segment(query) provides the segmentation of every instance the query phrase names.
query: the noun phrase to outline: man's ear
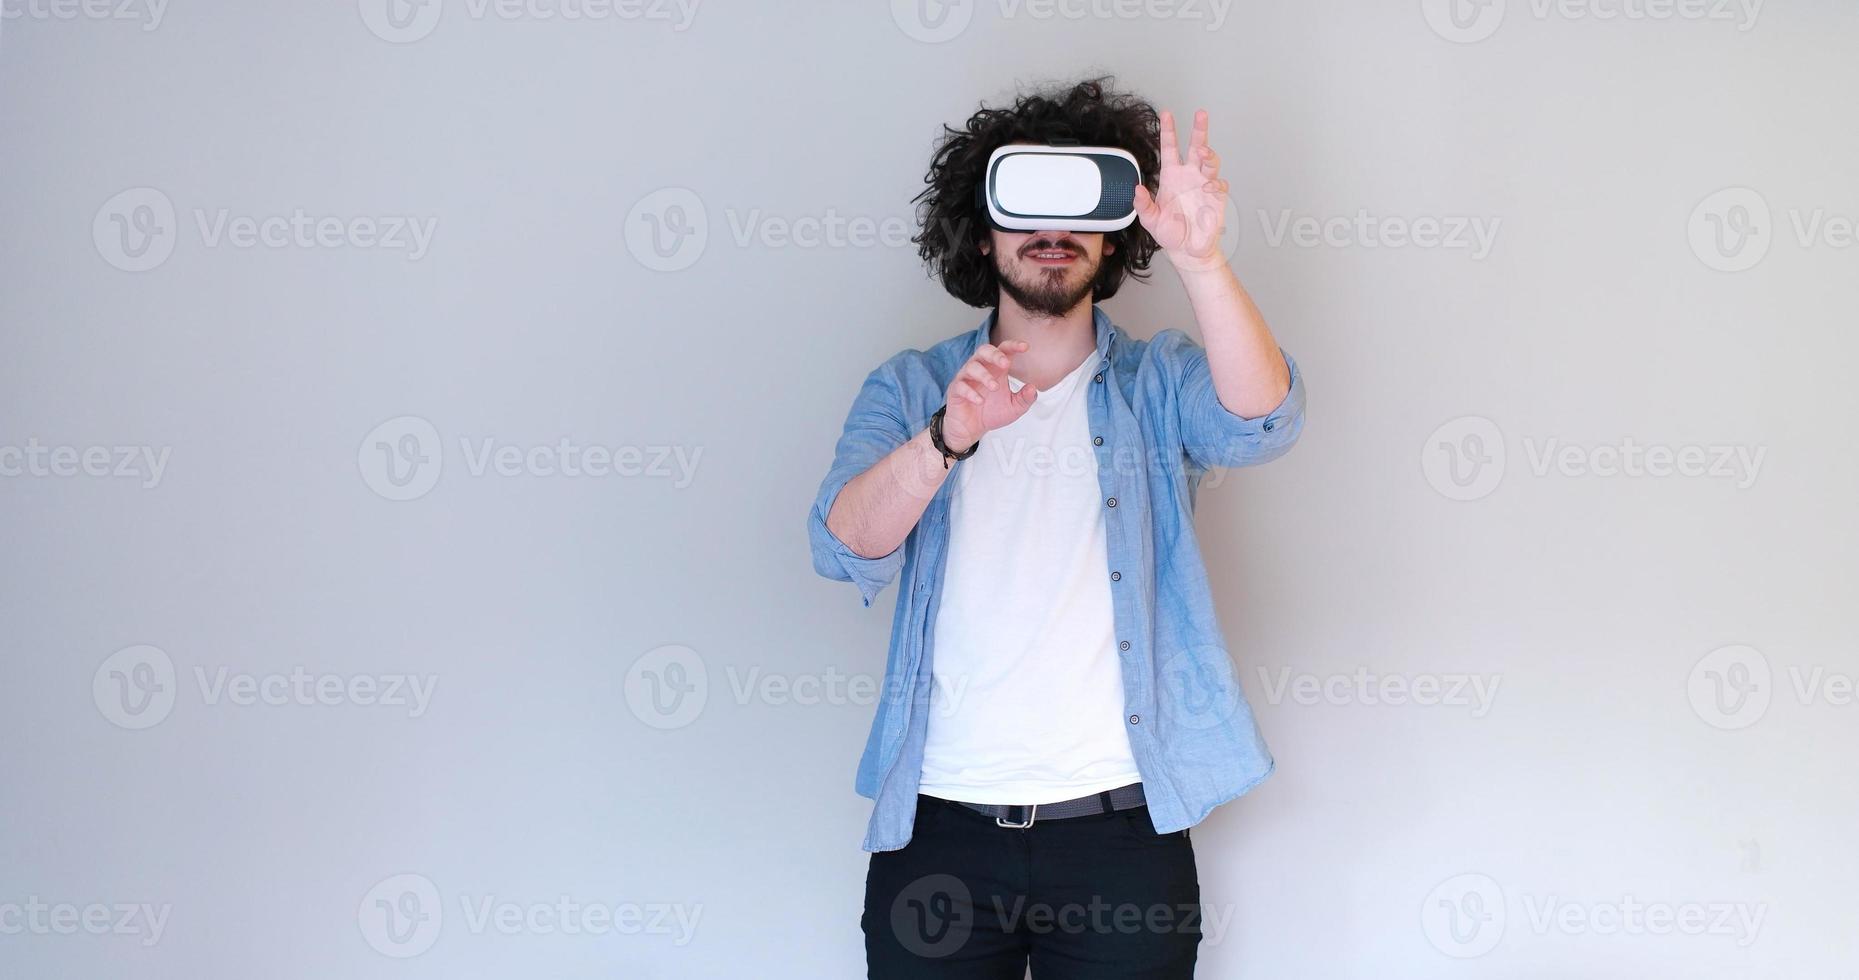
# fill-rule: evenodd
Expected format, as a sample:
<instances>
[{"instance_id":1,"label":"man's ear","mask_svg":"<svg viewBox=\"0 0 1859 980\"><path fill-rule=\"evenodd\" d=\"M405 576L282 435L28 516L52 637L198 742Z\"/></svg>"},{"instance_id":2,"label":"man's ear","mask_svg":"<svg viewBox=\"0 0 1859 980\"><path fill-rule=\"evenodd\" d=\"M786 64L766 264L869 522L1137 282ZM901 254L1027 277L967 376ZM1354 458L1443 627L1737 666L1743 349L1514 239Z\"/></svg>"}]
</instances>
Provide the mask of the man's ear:
<instances>
[{"instance_id":1,"label":"man's ear","mask_svg":"<svg viewBox=\"0 0 1859 980\"><path fill-rule=\"evenodd\" d=\"M982 255L986 256L991 254L992 247L991 236L979 239L978 246L979 250Z\"/></svg>"}]
</instances>

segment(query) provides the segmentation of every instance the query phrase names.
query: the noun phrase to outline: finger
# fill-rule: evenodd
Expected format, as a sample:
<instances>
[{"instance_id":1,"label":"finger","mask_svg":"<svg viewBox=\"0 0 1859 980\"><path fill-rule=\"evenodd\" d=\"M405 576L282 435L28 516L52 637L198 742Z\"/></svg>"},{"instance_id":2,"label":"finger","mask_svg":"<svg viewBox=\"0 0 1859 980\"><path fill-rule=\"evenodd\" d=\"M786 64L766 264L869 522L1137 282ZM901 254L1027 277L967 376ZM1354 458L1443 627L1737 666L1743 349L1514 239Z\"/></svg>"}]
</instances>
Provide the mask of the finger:
<instances>
[{"instance_id":1,"label":"finger","mask_svg":"<svg viewBox=\"0 0 1859 980\"><path fill-rule=\"evenodd\" d=\"M990 368L998 367L1003 369L1009 362L1007 356L998 348L991 344L985 344L978 348L970 363L978 363Z\"/></svg>"},{"instance_id":2,"label":"finger","mask_svg":"<svg viewBox=\"0 0 1859 980\"><path fill-rule=\"evenodd\" d=\"M999 384L991 375L988 368L983 364L971 361L967 366L966 364L958 376L972 380L972 381L986 386L989 391L998 390Z\"/></svg>"},{"instance_id":3,"label":"finger","mask_svg":"<svg viewBox=\"0 0 1859 980\"><path fill-rule=\"evenodd\" d=\"M1134 206L1139 219L1148 227L1154 227L1155 222L1160 218L1160 207L1148 190L1146 186L1138 184L1135 189Z\"/></svg>"},{"instance_id":4,"label":"finger","mask_svg":"<svg viewBox=\"0 0 1859 980\"><path fill-rule=\"evenodd\" d=\"M1212 178L1217 176L1220 164L1219 155L1209 147L1204 146L1199 149L1200 157L1199 164L1202 175Z\"/></svg>"},{"instance_id":5,"label":"finger","mask_svg":"<svg viewBox=\"0 0 1859 980\"><path fill-rule=\"evenodd\" d=\"M1005 341L995 350L995 362L1002 373L1010 369L1013 357L1030 349L1030 343L1020 340Z\"/></svg>"},{"instance_id":6,"label":"finger","mask_svg":"<svg viewBox=\"0 0 1859 980\"><path fill-rule=\"evenodd\" d=\"M1014 406L1022 411L1030 408L1037 398L1037 389L1035 385L1029 383L1023 385L1019 390L1011 395L1011 401Z\"/></svg>"},{"instance_id":7,"label":"finger","mask_svg":"<svg viewBox=\"0 0 1859 980\"><path fill-rule=\"evenodd\" d=\"M1195 149L1207 146L1208 140L1208 113L1204 110L1197 110L1194 117L1190 148L1191 152Z\"/></svg>"},{"instance_id":8,"label":"finger","mask_svg":"<svg viewBox=\"0 0 1859 980\"><path fill-rule=\"evenodd\" d=\"M950 401L962 400L972 404L979 405L984 402L984 398L971 381L966 378L958 377L952 384L950 390Z\"/></svg>"},{"instance_id":9,"label":"finger","mask_svg":"<svg viewBox=\"0 0 1859 980\"><path fill-rule=\"evenodd\" d=\"M1159 147L1161 154L1160 165L1165 166L1180 162L1174 118L1169 110L1163 110L1159 116Z\"/></svg>"}]
</instances>

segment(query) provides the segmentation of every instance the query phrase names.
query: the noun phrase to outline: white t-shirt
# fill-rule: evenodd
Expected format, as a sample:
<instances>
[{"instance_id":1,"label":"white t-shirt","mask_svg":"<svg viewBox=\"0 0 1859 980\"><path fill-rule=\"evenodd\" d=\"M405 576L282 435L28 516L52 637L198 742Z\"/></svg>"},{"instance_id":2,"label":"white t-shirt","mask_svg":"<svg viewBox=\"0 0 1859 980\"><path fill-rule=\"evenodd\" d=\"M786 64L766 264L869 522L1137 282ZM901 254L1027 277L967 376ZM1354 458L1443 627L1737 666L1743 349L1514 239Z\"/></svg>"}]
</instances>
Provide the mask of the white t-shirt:
<instances>
[{"instance_id":1,"label":"white t-shirt","mask_svg":"<svg viewBox=\"0 0 1859 980\"><path fill-rule=\"evenodd\" d=\"M1023 417L982 437L975 455L955 467L947 561L934 632L932 692L920 792L947 799L988 804L1051 803L1140 781L1124 725L1124 693L1114 625L1102 490L1087 412L1094 355L1085 361L1040 396ZM1023 382L1007 379L1016 392Z\"/></svg>"}]
</instances>

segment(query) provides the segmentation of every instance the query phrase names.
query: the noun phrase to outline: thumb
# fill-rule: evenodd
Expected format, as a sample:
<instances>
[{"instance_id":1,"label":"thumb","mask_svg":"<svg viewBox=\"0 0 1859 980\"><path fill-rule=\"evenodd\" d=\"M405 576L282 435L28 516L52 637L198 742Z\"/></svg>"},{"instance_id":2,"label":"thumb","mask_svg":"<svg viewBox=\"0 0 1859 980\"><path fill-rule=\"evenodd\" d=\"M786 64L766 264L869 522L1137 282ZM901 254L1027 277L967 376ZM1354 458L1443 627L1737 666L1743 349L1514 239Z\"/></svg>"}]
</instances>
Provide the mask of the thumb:
<instances>
[{"instance_id":1,"label":"thumb","mask_svg":"<svg viewBox=\"0 0 1859 980\"><path fill-rule=\"evenodd\" d=\"M1023 412L1031 407L1037 399L1038 389L1030 382L1022 385L1018 391L1013 393L1011 400L1018 411Z\"/></svg>"},{"instance_id":2,"label":"thumb","mask_svg":"<svg viewBox=\"0 0 1859 980\"><path fill-rule=\"evenodd\" d=\"M1139 217L1147 224L1157 217L1158 206L1145 185L1138 183L1135 188L1134 209Z\"/></svg>"}]
</instances>

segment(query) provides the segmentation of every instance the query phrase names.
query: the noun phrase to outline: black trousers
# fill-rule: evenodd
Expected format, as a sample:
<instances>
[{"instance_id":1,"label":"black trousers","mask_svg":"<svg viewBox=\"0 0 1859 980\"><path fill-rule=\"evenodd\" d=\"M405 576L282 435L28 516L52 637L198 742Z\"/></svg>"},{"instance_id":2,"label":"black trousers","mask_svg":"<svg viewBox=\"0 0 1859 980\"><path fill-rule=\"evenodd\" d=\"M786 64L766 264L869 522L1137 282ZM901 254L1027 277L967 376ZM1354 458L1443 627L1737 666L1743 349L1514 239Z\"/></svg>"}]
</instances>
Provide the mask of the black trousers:
<instances>
[{"instance_id":1,"label":"black trousers","mask_svg":"<svg viewBox=\"0 0 1859 980\"><path fill-rule=\"evenodd\" d=\"M1157 835L1146 807L1035 823L1028 829L1001 828L995 820L952 802L919 795L912 840L900 850L871 854L862 921L870 979L875 980L926 978L1022 980L1030 963L1033 980L1172 980L1192 977L1201 930L1198 877L1189 831Z\"/></svg>"}]
</instances>

